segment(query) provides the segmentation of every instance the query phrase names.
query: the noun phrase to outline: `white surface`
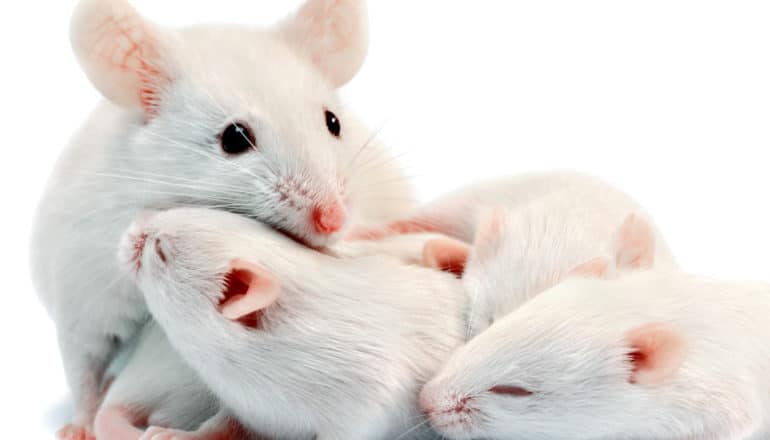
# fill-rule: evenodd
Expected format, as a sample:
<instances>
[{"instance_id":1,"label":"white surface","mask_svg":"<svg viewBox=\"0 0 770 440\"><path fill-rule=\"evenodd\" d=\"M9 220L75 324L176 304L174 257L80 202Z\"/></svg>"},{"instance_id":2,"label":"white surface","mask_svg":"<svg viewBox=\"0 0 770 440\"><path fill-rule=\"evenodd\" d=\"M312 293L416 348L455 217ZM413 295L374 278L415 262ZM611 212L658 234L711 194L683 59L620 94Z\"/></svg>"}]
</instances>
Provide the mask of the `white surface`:
<instances>
[{"instance_id":1,"label":"white surface","mask_svg":"<svg viewBox=\"0 0 770 440\"><path fill-rule=\"evenodd\" d=\"M478 177L549 168L576 168L597 173L634 194L653 212L685 268L726 278L770 279L765 249L770 249L767 156L770 140L770 5L765 1L712 1L656 0L644 2L592 1L438 2L398 0L371 0L372 46L367 66L345 91L345 99L366 117L373 129L385 124L382 135L403 157L425 198ZM1 266L7 282L0 322L0 346L6 351L0 366L0 410L7 438L48 439L56 426L65 421L69 410L52 327L28 282L27 243L34 206L57 154L98 98L71 57L67 34L68 20L75 0L20 1L0 5L3 155L0 161L0 188L3 205ZM134 0L135 6L160 23L183 24L206 20L270 23L300 3L296 0L225 0L192 2L177 0Z\"/></svg>"}]
</instances>

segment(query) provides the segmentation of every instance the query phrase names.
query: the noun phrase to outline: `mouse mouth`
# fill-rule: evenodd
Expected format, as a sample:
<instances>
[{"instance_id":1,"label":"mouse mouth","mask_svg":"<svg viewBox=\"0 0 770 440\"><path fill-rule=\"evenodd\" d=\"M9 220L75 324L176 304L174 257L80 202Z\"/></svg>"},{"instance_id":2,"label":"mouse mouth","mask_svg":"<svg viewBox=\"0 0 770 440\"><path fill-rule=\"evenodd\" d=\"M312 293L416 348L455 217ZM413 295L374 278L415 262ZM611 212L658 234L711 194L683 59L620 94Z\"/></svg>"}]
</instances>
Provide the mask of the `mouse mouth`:
<instances>
[{"instance_id":1,"label":"mouse mouth","mask_svg":"<svg viewBox=\"0 0 770 440\"><path fill-rule=\"evenodd\" d=\"M230 209L226 208L225 211L248 218L261 224L269 226L272 229L292 241L302 246L317 251L322 252L328 247L325 245L311 243L309 239L291 231L287 228L283 227L277 223L268 221L258 217L252 213L237 209Z\"/></svg>"},{"instance_id":2,"label":"mouse mouth","mask_svg":"<svg viewBox=\"0 0 770 440\"><path fill-rule=\"evenodd\" d=\"M226 274L223 279L222 297L218 303L218 307L220 311L228 305L243 298L250 289L251 275L246 271L238 269L233 269ZM258 329L262 328L262 323L263 309L243 315L235 320L235 321L248 328L254 329Z\"/></svg>"},{"instance_id":3,"label":"mouse mouth","mask_svg":"<svg viewBox=\"0 0 770 440\"><path fill-rule=\"evenodd\" d=\"M311 243L305 238L299 236L277 225L271 224L270 227L277 232L295 243L299 245L317 252L325 253L328 247L329 246L323 245L318 245Z\"/></svg>"}]
</instances>

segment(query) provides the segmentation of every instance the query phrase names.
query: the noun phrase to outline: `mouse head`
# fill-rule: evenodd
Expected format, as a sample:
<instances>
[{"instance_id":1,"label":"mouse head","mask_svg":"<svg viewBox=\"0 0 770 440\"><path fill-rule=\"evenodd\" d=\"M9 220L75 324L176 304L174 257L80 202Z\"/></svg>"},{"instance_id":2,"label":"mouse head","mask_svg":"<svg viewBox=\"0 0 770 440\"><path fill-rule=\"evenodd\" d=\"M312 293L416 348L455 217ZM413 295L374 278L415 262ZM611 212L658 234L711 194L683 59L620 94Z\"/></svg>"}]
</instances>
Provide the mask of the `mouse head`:
<instances>
[{"instance_id":1,"label":"mouse head","mask_svg":"<svg viewBox=\"0 0 770 440\"><path fill-rule=\"evenodd\" d=\"M652 268L655 250L655 235L649 223L636 214L629 214L615 231L608 231L607 243L596 243L595 239L585 236L580 225L566 223L558 218L536 216L536 221L531 221L504 208L495 208L482 215L473 246L446 240L430 242L425 249L425 261L437 267L448 267L463 274L463 280L470 299L469 314L470 337L486 329L493 321L541 292L570 277L612 278L619 272Z\"/></svg>"},{"instance_id":2,"label":"mouse head","mask_svg":"<svg viewBox=\"0 0 770 440\"><path fill-rule=\"evenodd\" d=\"M143 206L163 209L181 205L214 206L257 219L312 246L321 246L340 238L354 214L363 176L353 173L359 153L370 136L340 102L335 91L351 79L363 63L368 45L366 12L363 0L308 0L298 12L274 28L263 30L233 27L198 27L181 30L166 29L143 18L124 0L82 0L73 16L71 36L74 51L88 77L103 95L124 111L132 129L124 147L116 151L114 173L106 176L128 186L144 185L140 198Z\"/></svg>"},{"instance_id":3,"label":"mouse head","mask_svg":"<svg viewBox=\"0 0 770 440\"><path fill-rule=\"evenodd\" d=\"M222 211L201 209L178 209L157 213L146 213L135 220L121 241L119 259L123 267L135 276L144 292L163 296L160 301L180 304L179 309L216 311L232 321L238 321L250 327L258 327L264 311L278 300L282 293L281 282L271 269L259 260L260 250L269 249L273 260L281 260L281 250L290 249L312 252L259 224L248 219ZM292 259L296 261L303 252L292 252ZM154 304L159 298L148 298L148 304Z\"/></svg>"},{"instance_id":4,"label":"mouse head","mask_svg":"<svg viewBox=\"0 0 770 440\"><path fill-rule=\"evenodd\" d=\"M455 352L442 371L423 388L420 397L421 407L437 430L447 437L460 439L483 438L560 439L568 432L575 434L569 438L612 438L630 428L629 420L647 407L661 404L661 397L680 369L687 351L687 345L680 331L666 323L639 322L602 314L601 294L596 298L589 283L614 283L610 281L571 280L545 292L517 311L495 323L486 331Z\"/></svg>"}]
</instances>

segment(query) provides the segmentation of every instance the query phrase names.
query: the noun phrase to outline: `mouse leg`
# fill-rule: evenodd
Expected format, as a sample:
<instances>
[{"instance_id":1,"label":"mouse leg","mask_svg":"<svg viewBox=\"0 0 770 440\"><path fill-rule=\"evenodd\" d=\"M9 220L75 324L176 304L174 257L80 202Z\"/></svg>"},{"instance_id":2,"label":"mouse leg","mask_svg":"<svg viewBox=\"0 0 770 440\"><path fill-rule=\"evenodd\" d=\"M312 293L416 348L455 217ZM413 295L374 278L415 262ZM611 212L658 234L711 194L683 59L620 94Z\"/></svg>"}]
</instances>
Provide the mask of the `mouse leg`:
<instances>
[{"instance_id":1,"label":"mouse leg","mask_svg":"<svg viewBox=\"0 0 770 440\"><path fill-rule=\"evenodd\" d=\"M67 380L75 403L75 416L71 424L66 425L57 432L57 438L61 440L72 440L93 439L92 426L96 415L109 385L109 381L104 374L116 350L115 341L105 336L97 350L86 351L82 342L75 342L79 339L66 332L59 331L59 335L66 335L59 339L60 350Z\"/></svg>"},{"instance_id":2,"label":"mouse leg","mask_svg":"<svg viewBox=\"0 0 770 440\"><path fill-rule=\"evenodd\" d=\"M426 217L417 217L398 221L380 227L358 227L353 229L346 238L348 240L378 240L392 235L434 232L443 232L441 225L434 220Z\"/></svg>"},{"instance_id":3,"label":"mouse leg","mask_svg":"<svg viewBox=\"0 0 770 440\"><path fill-rule=\"evenodd\" d=\"M56 434L56 438L60 440L95 440L95 437L87 427L81 426L74 424L68 424L58 430Z\"/></svg>"},{"instance_id":4,"label":"mouse leg","mask_svg":"<svg viewBox=\"0 0 770 440\"><path fill-rule=\"evenodd\" d=\"M141 423L141 416L135 412L121 406L109 406L100 410L96 417L94 425L97 440L137 440L142 437L143 431L134 426Z\"/></svg>"},{"instance_id":5,"label":"mouse leg","mask_svg":"<svg viewBox=\"0 0 770 440\"><path fill-rule=\"evenodd\" d=\"M148 428L138 440L219 440L258 439L254 435L250 434L244 427L225 410L220 410L217 414L205 422L195 431L190 432L164 428L155 426Z\"/></svg>"}]
</instances>

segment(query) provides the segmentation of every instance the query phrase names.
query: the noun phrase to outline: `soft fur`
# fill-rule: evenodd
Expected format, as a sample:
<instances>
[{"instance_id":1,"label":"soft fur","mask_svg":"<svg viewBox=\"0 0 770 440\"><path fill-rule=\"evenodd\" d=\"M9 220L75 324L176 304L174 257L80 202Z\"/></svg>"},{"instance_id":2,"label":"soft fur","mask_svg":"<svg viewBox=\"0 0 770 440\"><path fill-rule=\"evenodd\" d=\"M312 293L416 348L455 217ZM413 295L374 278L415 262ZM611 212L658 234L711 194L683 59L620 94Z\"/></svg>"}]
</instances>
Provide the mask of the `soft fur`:
<instances>
[{"instance_id":1,"label":"soft fur","mask_svg":"<svg viewBox=\"0 0 770 440\"><path fill-rule=\"evenodd\" d=\"M587 174L565 171L553 171L520 174L477 182L452 191L421 207L409 217L395 222L382 228L360 229L353 232L352 238L370 238L397 233L438 232L468 242L475 240L479 222L483 220L485 211L495 207L515 208L551 195L571 191L577 196L590 193L595 197L607 196L606 205L615 202L637 206L631 198L601 179Z\"/></svg>"},{"instance_id":2,"label":"soft fur","mask_svg":"<svg viewBox=\"0 0 770 440\"><path fill-rule=\"evenodd\" d=\"M618 276L632 270L658 268L671 269L675 267L674 260L661 234L633 199L608 185L602 186L565 186L542 197L509 209L494 209L482 218L474 245L462 279L471 301L468 314L470 337L478 334L490 324L523 304L534 296L573 274L607 277ZM645 242L640 246L639 238ZM641 231L627 231L635 228Z\"/></svg>"},{"instance_id":3,"label":"soft fur","mask_svg":"<svg viewBox=\"0 0 770 440\"><path fill-rule=\"evenodd\" d=\"M152 320L143 328L138 337L135 348L128 355L128 361L111 384L95 422L95 433L98 439L114 440L135 439L143 435L141 428L145 426L173 426L181 429L194 430L202 423L215 415L219 409L218 401L197 376L174 352L164 334Z\"/></svg>"},{"instance_id":4,"label":"soft fur","mask_svg":"<svg viewBox=\"0 0 770 440\"><path fill-rule=\"evenodd\" d=\"M459 281L449 274L404 263L391 257L369 257L342 259L311 251L250 220L219 211L187 209L164 212L136 226L124 241L123 260L127 270L138 270L137 278L153 315L164 330L173 346L242 423L270 437L286 438L353 439L431 438L435 436L421 417L416 401L420 385L437 370L462 339L465 298ZM276 302L263 310L259 327L252 330L223 316L218 306L226 286L224 274L245 263L255 268L270 291L277 285L281 289Z\"/></svg>"},{"instance_id":5,"label":"soft fur","mask_svg":"<svg viewBox=\"0 0 770 440\"><path fill-rule=\"evenodd\" d=\"M726 440L765 437L770 411L770 378L770 331L766 321L770 313L770 285L725 282L673 272L645 271L614 280L572 279L548 290L498 322L456 352L444 368L422 391L421 403L433 413L433 423L446 437L458 439L484 438L541 440L554 439L658 439ZM532 391L528 396L504 395L490 391L498 386L516 386ZM648 350L643 357L632 355L639 350Z\"/></svg>"},{"instance_id":6,"label":"soft fur","mask_svg":"<svg viewBox=\"0 0 770 440\"><path fill-rule=\"evenodd\" d=\"M675 267L675 262L662 236L638 203L633 198L602 180L583 174L563 172L551 172L516 176L474 184L450 194L422 208L413 218L390 225L390 232L407 232L423 230L438 231L473 243L470 254L462 252L460 242L434 242L426 250L427 262L467 258L463 274L463 280L470 299L468 314L468 336L479 334L492 322L510 312L534 296L568 276L579 272L592 271L594 276L613 276L628 270Z\"/></svg>"},{"instance_id":7,"label":"soft fur","mask_svg":"<svg viewBox=\"0 0 770 440\"><path fill-rule=\"evenodd\" d=\"M256 218L315 247L335 242L352 222L382 221L405 215L412 192L393 162L382 159L388 153L338 100L335 90L359 69L366 51L365 7L357 0L309 0L298 14L270 30L214 26L174 30L161 28L140 17L125 0L82 0L73 18L72 37L74 50L88 77L106 97L72 141L59 162L40 205L33 241L32 264L37 291L56 323L64 366L78 409L74 424L87 429L98 407L105 369L117 348L133 334L146 317L146 305L132 282L120 273L114 259L120 235L141 208L162 209L187 205L215 207ZM227 156L219 146L219 133L234 120L249 123L256 137L255 149L237 156ZM319 234L312 228L313 207L331 204L345 223L333 233ZM342 123L339 139L328 132L324 111L333 111ZM76 429L64 429L62 437L79 436ZM327 53L336 61L330 65L324 58Z\"/></svg>"}]
</instances>

